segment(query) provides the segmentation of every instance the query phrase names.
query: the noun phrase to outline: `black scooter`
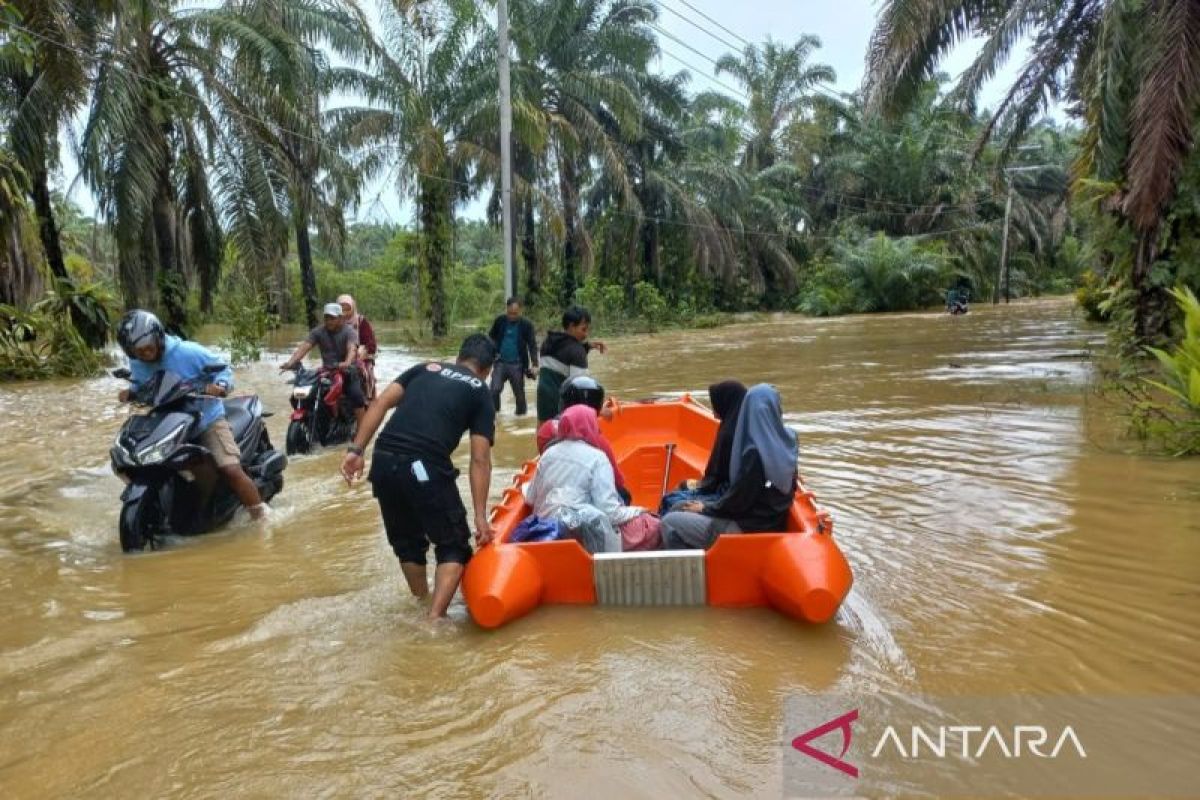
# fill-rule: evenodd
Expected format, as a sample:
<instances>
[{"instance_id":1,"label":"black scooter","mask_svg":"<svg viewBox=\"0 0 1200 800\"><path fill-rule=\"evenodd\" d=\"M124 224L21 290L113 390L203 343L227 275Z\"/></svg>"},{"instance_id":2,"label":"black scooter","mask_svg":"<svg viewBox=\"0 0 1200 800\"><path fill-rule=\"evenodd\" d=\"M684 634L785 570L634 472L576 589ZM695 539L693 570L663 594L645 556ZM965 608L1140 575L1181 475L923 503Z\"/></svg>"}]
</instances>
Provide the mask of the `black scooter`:
<instances>
[{"instance_id":1,"label":"black scooter","mask_svg":"<svg viewBox=\"0 0 1200 800\"><path fill-rule=\"evenodd\" d=\"M208 532L228 522L241 504L221 476L210 452L196 442L204 402L224 402L226 416L241 451L241 463L266 502L282 490L287 457L272 447L263 419L266 415L257 395L220 400L200 393L200 388L167 371L160 371L130 399L140 407L123 425L110 451L112 470L127 484L123 492L119 526L121 546L125 552L158 547L166 535L194 535ZM129 369L114 370L114 377L130 379ZM209 368L214 374L225 368L219 365Z\"/></svg>"}]
</instances>

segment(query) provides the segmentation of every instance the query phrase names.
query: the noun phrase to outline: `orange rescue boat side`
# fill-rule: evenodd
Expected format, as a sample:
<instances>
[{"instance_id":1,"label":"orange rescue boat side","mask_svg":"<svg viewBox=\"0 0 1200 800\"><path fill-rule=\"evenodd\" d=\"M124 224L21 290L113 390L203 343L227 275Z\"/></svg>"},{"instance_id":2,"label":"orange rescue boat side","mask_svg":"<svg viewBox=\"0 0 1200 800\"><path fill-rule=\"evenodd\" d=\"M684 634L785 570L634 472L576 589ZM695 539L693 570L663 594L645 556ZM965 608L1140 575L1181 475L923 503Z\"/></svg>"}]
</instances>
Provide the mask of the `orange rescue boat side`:
<instances>
[{"instance_id":1,"label":"orange rescue boat side","mask_svg":"<svg viewBox=\"0 0 1200 800\"><path fill-rule=\"evenodd\" d=\"M680 571L689 557L703 560L703 595L708 605L723 607L773 607L792 618L818 624L830 620L846 596L853 581L849 564L835 542L830 516L817 508L814 496L801 482L790 514L787 532L721 535L708 551L606 554L600 557L619 582L623 565L640 572L642 581L646 574L664 575L664 580L685 580L697 570ZM509 542L513 530L531 513L522 492L536 470L536 459L526 462L489 516L498 534L495 542L481 548L467 565L462 588L471 616L484 628L495 628L528 613L541 604L597 604L596 559L574 540L530 543ZM676 401L611 404L613 419L600 421L603 432L610 441L636 505L656 510L664 490L702 474L719 423L704 406L686 396ZM638 600L638 586L618 593L625 605Z\"/></svg>"}]
</instances>

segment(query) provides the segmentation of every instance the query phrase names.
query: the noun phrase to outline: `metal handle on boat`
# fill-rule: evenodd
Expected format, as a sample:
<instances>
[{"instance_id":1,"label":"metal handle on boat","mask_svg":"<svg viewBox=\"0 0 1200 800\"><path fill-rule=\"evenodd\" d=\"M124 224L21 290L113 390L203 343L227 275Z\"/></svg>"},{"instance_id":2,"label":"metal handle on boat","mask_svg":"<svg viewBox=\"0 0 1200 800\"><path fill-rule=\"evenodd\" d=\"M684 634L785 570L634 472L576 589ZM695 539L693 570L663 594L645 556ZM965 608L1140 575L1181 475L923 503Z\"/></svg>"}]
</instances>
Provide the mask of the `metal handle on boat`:
<instances>
[{"instance_id":1,"label":"metal handle on boat","mask_svg":"<svg viewBox=\"0 0 1200 800\"><path fill-rule=\"evenodd\" d=\"M666 464L663 477L662 490L659 496L665 496L667 493L667 488L669 484L669 479L673 458L673 454L676 446L673 442L666 444Z\"/></svg>"}]
</instances>

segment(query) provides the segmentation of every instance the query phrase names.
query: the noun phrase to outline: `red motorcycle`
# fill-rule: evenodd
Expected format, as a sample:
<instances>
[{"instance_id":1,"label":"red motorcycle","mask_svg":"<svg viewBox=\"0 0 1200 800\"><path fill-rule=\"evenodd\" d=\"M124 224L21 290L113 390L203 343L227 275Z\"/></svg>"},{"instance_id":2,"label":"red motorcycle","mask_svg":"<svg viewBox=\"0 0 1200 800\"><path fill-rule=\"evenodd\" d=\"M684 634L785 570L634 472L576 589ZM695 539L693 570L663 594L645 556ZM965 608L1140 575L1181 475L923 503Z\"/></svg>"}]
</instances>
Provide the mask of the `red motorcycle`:
<instances>
[{"instance_id":1,"label":"red motorcycle","mask_svg":"<svg viewBox=\"0 0 1200 800\"><path fill-rule=\"evenodd\" d=\"M341 368L308 370L299 364L296 369L290 401L293 409L286 437L286 451L288 455L309 453L317 446L326 446L351 440L356 430L355 417L342 401L347 377Z\"/></svg>"}]
</instances>

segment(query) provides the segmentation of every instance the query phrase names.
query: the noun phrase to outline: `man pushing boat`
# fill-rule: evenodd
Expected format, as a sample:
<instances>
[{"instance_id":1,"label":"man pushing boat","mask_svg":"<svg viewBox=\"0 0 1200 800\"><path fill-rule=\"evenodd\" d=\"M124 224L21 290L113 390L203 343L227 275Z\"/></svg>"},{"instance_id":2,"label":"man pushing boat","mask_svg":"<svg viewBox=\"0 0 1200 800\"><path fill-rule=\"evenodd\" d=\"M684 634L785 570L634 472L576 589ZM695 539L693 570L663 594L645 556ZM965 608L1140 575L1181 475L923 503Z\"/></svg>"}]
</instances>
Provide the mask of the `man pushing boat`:
<instances>
[{"instance_id":1,"label":"man pushing boat","mask_svg":"<svg viewBox=\"0 0 1200 800\"><path fill-rule=\"evenodd\" d=\"M426 553L432 543L437 563L429 617L435 619L443 618L472 554L465 507L459 494L451 456L465 432L470 431L470 480L476 543L482 546L494 537L486 509L491 473L491 448L494 441L495 409L486 382L496 358L496 349L489 337L477 333L464 339L455 363L423 362L404 372L369 406L340 469L349 484L364 474L364 452L389 409L396 408L374 448L369 478L380 507L387 536L413 596L424 598L430 595L426 571Z\"/></svg>"}]
</instances>

